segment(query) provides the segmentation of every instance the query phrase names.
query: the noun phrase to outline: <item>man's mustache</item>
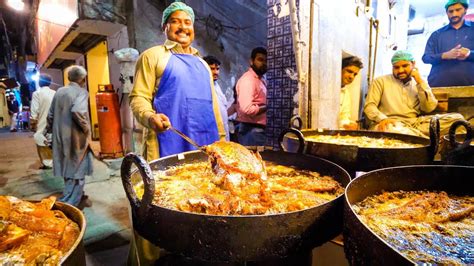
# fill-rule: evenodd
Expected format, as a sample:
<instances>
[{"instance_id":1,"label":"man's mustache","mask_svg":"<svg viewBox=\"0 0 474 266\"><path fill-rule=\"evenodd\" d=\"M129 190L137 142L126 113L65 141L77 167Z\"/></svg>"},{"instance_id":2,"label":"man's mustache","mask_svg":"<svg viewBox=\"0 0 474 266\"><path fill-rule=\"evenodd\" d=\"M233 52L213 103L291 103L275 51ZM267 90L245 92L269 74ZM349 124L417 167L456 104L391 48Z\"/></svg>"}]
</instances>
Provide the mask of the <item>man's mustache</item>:
<instances>
[{"instance_id":1,"label":"man's mustache","mask_svg":"<svg viewBox=\"0 0 474 266\"><path fill-rule=\"evenodd\" d=\"M183 30L179 30L174 33L176 34L180 34L181 33L188 34L189 36L189 32Z\"/></svg>"}]
</instances>

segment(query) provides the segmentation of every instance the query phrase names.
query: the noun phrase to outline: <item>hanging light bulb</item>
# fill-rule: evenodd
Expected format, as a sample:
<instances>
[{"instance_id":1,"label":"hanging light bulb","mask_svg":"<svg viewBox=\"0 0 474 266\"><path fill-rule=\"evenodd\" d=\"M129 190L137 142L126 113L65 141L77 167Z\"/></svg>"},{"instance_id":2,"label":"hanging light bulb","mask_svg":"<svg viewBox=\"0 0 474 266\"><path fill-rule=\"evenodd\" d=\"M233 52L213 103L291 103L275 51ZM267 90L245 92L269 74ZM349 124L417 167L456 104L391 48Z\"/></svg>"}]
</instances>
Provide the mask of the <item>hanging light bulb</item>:
<instances>
[{"instance_id":1,"label":"hanging light bulb","mask_svg":"<svg viewBox=\"0 0 474 266\"><path fill-rule=\"evenodd\" d=\"M24 2L21 0L8 0L7 4L12 8L18 11L22 11L24 8Z\"/></svg>"}]
</instances>

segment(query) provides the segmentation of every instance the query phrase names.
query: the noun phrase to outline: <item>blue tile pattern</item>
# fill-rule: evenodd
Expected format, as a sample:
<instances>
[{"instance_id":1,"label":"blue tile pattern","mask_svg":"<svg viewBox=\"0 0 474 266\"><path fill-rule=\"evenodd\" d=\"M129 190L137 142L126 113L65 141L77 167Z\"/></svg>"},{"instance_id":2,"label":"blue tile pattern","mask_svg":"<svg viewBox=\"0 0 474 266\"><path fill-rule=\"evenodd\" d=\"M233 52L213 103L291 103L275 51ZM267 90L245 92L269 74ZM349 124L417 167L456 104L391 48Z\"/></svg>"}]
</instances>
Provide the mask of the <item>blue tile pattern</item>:
<instances>
[{"instance_id":1,"label":"blue tile pattern","mask_svg":"<svg viewBox=\"0 0 474 266\"><path fill-rule=\"evenodd\" d=\"M285 72L286 67L296 70L295 56L294 56L290 21L290 17L277 18L273 11L273 6L281 1L277 0L267 0L268 13L267 14L267 25L268 29L267 36L267 52L268 50L267 61L268 68L267 77L267 102L268 106L267 117L267 145L278 148L278 137L282 130L287 127L294 107L293 96L297 91L298 87L297 82L290 79Z\"/></svg>"}]
</instances>

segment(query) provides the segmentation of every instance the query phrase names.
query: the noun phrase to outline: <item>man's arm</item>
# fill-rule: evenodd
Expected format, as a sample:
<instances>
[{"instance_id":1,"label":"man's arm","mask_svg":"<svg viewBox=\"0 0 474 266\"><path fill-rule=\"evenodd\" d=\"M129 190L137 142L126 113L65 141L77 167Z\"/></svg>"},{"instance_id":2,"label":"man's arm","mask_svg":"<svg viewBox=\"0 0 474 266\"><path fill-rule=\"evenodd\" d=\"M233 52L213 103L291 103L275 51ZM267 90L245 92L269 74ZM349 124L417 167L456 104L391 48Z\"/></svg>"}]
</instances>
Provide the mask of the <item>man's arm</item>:
<instances>
[{"instance_id":1,"label":"man's arm","mask_svg":"<svg viewBox=\"0 0 474 266\"><path fill-rule=\"evenodd\" d=\"M31 105L30 122L32 131L36 131L37 121L38 123L38 118L39 104L40 106L39 99L39 91L34 91L33 94L32 98Z\"/></svg>"},{"instance_id":2,"label":"man's arm","mask_svg":"<svg viewBox=\"0 0 474 266\"><path fill-rule=\"evenodd\" d=\"M378 123L383 120L388 118L387 116L378 109L383 92L383 86L382 82L378 79L375 79L371 85L369 89L368 94L366 98L366 102L364 108L364 112L369 119Z\"/></svg>"},{"instance_id":3,"label":"man's arm","mask_svg":"<svg viewBox=\"0 0 474 266\"><path fill-rule=\"evenodd\" d=\"M458 50L460 50L460 54L458 58L459 60L474 61L474 50L470 50L469 48L463 47Z\"/></svg>"},{"instance_id":4,"label":"man's arm","mask_svg":"<svg viewBox=\"0 0 474 266\"><path fill-rule=\"evenodd\" d=\"M44 132L43 131L43 135L45 135L48 133L52 133L52 127L54 119L54 115L55 103L57 96L56 98L56 94L53 98L49 111L47 117L47 125Z\"/></svg>"},{"instance_id":5,"label":"man's arm","mask_svg":"<svg viewBox=\"0 0 474 266\"><path fill-rule=\"evenodd\" d=\"M144 126L150 128L150 120L153 120L152 116L155 114L152 104L153 99L153 95L155 88L156 84L156 80L155 69L156 63L147 53L143 53L140 57L136 65L134 81L135 80L132 90L130 94L130 105L133 113L136 119Z\"/></svg>"},{"instance_id":6,"label":"man's arm","mask_svg":"<svg viewBox=\"0 0 474 266\"><path fill-rule=\"evenodd\" d=\"M89 96L87 92L83 90L74 101L71 109L72 117L73 121L79 126L85 135L89 136L91 129L90 130L88 111L88 102Z\"/></svg>"},{"instance_id":7,"label":"man's arm","mask_svg":"<svg viewBox=\"0 0 474 266\"><path fill-rule=\"evenodd\" d=\"M422 61L427 64L437 64L441 62L442 62L442 53L436 53L436 44L439 37L439 33L438 32L434 32L429 38L425 47L425 49L424 53L422 57Z\"/></svg>"}]
</instances>

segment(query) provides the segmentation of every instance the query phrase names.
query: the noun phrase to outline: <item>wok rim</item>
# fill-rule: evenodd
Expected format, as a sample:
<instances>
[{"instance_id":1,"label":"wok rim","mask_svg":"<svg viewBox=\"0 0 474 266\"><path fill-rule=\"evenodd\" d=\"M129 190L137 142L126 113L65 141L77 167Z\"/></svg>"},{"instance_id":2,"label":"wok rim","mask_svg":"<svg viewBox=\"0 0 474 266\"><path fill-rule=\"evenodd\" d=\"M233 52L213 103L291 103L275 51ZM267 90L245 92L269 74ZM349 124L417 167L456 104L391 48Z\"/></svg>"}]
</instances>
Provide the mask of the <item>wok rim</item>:
<instances>
[{"instance_id":1,"label":"wok rim","mask_svg":"<svg viewBox=\"0 0 474 266\"><path fill-rule=\"evenodd\" d=\"M327 130L327 129L319 131L318 129L302 129L301 132L305 138L305 141L309 143L316 144L334 145L341 146L348 146L357 147L358 149L371 150L382 150L380 149L389 150L407 150L407 151L415 149L425 149L431 147L430 139L418 136L398 133L390 132L385 132L370 130L331 130ZM357 145L341 144L332 143L324 142L309 140L307 134L314 133L318 133L315 135L334 135L341 132L344 133L348 133L345 135L358 136L360 135L351 135L350 133L362 133L366 132L370 134L372 133L376 134L387 135L386 137L398 140L405 141L399 138L407 138L407 137L415 139L420 142L425 142L423 143L419 143L407 142L411 144L416 144L423 145L420 147L362 147ZM296 141L296 137L287 137L285 134L284 138L290 138L294 141ZM364 137L375 138L371 136L366 136ZM333 133L335 134L328 134Z\"/></svg>"},{"instance_id":2,"label":"wok rim","mask_svg":"<svg viewBox=\"0 0 474 266\"><path fill-rule=\"evenodd\" d=\"M294 154L296 155L300 155L311 158L315 158L325 162L337 169L341 170L348 182L345 186L340 182L336 180L344 189L342 193L335 198L327 202L304 209L295 211L274 214L256 215L214 215L210 214L189 212L172 209L157 205L151 202L151 206L166 210L167 211L171 211L187 215L194 215L202 217L220 219L218 218L231 219L244 219L269 217L269 218L278 216L287 215L295 215L301 212L306 211L329 204L335 202L345 195L346 188L352 180L348 172L343 168L337 164L329 160L316 156L308 154ZM148 163L151 168L153 164L159 161L163 161L170 158L175 157L184 156L187 154L201 153L206 154L200 150L194 150L172 155L171 155L154 160ZM267 150L259 151L260 152L266 152L287 153L282 151ZM131 176L136 175L139 169L135 169L131 172ZM143 183L142 179L139 183ZM153 179L155 180L153 175Z\"/></svg>"},{"instance_id":3,"label":"wok rim","mask_svg":"<svg viewBox=\"0 0 474 266\"><path fill-rule=\"evenodd\" d=\"M353 204L350 203L347 194L347 192L352 184L354 182L358 179L374 172L382 172L394 170L398 169L415 168L451 168L470 169L474 169L474 167L461 165L411 165L407 166L399 166L383 168L374 170L367 172L360 176L356 178L352 179L346 187L344 194L345 198L345 203L349 208L352 215L357 218L358 222L362 224L370 233L392 250L408 261L417 266L417 262L412 260L399 251L399 250L391 245L380 236L376 233L365 223L360 219L359 215L356 214L353 208ZM378 194L373 194L369 196L380 195ZM363 199L365 200L369 195ZM359 203L360 201L356 202Z\"/></svg>"}]
</instances>

